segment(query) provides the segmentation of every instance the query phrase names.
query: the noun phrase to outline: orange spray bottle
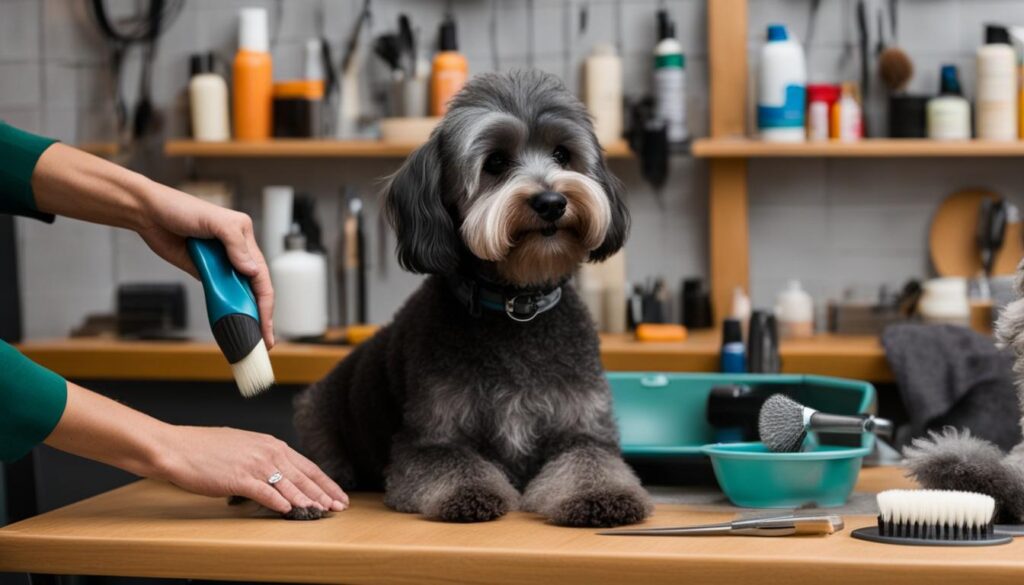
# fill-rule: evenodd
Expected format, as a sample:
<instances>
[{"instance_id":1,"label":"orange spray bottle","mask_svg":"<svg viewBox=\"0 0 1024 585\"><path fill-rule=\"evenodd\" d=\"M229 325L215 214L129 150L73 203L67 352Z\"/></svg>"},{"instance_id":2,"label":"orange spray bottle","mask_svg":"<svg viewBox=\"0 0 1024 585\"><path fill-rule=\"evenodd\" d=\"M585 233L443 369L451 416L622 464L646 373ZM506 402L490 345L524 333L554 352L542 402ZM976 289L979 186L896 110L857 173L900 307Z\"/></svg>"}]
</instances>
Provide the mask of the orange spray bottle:
<instances>
[{"instance_id":1,"label":"orange spray bottle","mask_svg":"<svg viewBox=\"0 0 1024 585\"><path fill-rule=\"evenodd\" d=\"M272 126L272 64L269 49L267 10L262 8L245 8L240 11L239 48L233 63L233 124L236 139L243 141L265 140L270 138Z\"/></svg>"},{"instance_id":2,"label":"orange spray bottle","mask_svg":"<svg viewBox=\"0 0 1024 585\"><path fill-rule=\"evenodd\" d=\"M440 29L440 50L435 56L433 61L430 94L430 112L432 116L443 116L447 109L447 103L454 95L460 91L468 78L468 63L464 55L458 52L457 43L456 25L450 13L442 23Z\"/></svg>"}]
</instances>

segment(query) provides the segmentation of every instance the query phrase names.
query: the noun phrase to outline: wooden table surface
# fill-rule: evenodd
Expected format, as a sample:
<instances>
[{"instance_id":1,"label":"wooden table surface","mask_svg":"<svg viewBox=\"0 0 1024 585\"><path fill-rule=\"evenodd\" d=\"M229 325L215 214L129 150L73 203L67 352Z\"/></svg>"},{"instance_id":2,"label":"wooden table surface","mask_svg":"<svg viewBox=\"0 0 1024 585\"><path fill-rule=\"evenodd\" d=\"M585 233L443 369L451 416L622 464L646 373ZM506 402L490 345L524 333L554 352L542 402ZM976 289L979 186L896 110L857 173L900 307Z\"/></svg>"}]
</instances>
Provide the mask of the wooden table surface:
<instances>
[{"instance_id":1,"label":"wooden table surface","mask_svg":"<svg viewBox=\"0 0 1024 585\"><path fill-rule=\"evenodd\" d=\"M213 342L147 342L92 338L30 341L20 344L19 349L35 361L68 378L79 380L159 380L182 381L231 381L231 370ZM781 348L783 372L825 375L880 382L892 381L892 376L881 345L876 337L820 335L810 339L783 341ZM686 342L639 343L628 335L602 335L601 353L605 369L612 371L714 372L719 370L720 333L716 331L695 331ZM270 352L278 383L307 384L318 380L352 350L348 346L281 343Z\"/></svg>"},{"instance_id":2,"label":"wooden table surface","mask_svg":"<svg viewBox=\"0 0 1024 585\"><path fill-rule=\"evenodd\" d=\"M221 500L188 494L168 485L148 480L0 529L0 571L189 578L366 584L459 583L556 583L560 585L603 583L768 583L791 584L827 583L831 585L878 583L922 584L1021 583L1024 578L1024 541L987 548L903 547L870 543L850 538L850 530L873 523L872 516L845 516L846 530L830 536L775 538L731 537L646 538L597 536L594 530L550 526L537 516L517 512L495 522L463 525L438 523L386 509L376 494L355 494L352 509L317 522L288 522L228 506ZM698 507L660 505L647 525L672 525L723 521L731 516ZM857 490L872 491L910 485L897 467L863 470Z\"/></svg>"}]
</instances>

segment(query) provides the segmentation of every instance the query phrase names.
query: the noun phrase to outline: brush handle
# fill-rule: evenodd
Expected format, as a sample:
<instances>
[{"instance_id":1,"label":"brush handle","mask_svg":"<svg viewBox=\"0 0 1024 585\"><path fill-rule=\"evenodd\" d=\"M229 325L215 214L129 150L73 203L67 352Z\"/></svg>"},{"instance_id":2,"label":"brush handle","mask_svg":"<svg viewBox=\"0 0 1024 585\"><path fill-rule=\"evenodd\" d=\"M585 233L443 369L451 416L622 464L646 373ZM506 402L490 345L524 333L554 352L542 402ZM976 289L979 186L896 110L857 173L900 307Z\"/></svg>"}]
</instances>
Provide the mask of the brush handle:
<instances>
[{"instance_id":1,"label":"brush handle","mask_svg":"<svg viewBox=\"0 0 1024 585\"><path fill-rule=\"evenodd\" d=\"M887 436L891 435L892 429L892 423L886 419L878 418L871 415L861 415L857 416L828 414L808 409L811 413L806 420L805 426L807 430L825 433L858 434L869 432Z\"/></svg>"},{"instance_id":2,"label":"brush handle","mask_svg":"<svg viewBox=\"0 0 1024 585\"><path fill-rule=\"evenodd\" d=\"M258 307L248 279L240 275L232 266L222 243L218 240L189 238L186 243L189 254L198 272L204 289L208 319L211 327L227 315L242 314L259 321Z\"/></svg>"}]
</instances>

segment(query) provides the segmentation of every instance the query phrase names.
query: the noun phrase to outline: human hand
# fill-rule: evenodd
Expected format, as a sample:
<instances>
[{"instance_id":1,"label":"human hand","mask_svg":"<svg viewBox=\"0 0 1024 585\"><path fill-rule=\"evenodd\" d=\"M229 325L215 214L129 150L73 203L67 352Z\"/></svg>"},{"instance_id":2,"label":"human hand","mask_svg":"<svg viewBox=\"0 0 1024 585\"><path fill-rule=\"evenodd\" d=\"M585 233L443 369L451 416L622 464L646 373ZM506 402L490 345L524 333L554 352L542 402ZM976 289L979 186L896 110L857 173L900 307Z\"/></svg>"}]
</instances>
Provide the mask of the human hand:
<instances>
[{"instance_id":1,"label":"human hand","mask_svg":"<svg viewBox=\"0 0 1024 585\"><path fill-rule=\"evenodd\" d=\"M279 513L287 513L294 507L310 507L333 511L342 511L348 508L349 499L342 489L312 462L292 449L284 442L269 435L229 428L216 427L167 426L167 435L162 441L161 460L154 475L192 492L209 496L243 496ZM267 480L278 471L284 477L272 486Z\"/></svg>"},{"instance_id":2,"label":"human hand","mask_svg":"<svg viewBox=\"0 0 1024 585\"><path fill-rule=\"evenodd\" d=\"M36 204L40 211L133 230L162 258L197 277L197 272L187 252L186 237L216 238L224 244L229 260L237 271L249 278L258 306L263 337L268 349L274 345L272 322L274 295L267 265L255 241L251 219L244 214L217 206L155 182L137 173L62 144L54 144L41 155L33 171L32 186Z\"/></svg>"},{"instance_id":3,"label":"human hand","mask_svg":"<svg viewBox=\"0 0 1024 585\"><path fill-rule=\"evenodd\" d=\"M263 339L268 349L274 346L273 319L274 294L267 264L255 240L252 221L248 215L212 204L172 188L147 180L142 183L140 198L146 212L136 230L151 249L167 261L194 276L199 276L186 248L186 238L215 238L221 241L234 268L249 278L258 306Z\"/></svg>"}]
</instances>

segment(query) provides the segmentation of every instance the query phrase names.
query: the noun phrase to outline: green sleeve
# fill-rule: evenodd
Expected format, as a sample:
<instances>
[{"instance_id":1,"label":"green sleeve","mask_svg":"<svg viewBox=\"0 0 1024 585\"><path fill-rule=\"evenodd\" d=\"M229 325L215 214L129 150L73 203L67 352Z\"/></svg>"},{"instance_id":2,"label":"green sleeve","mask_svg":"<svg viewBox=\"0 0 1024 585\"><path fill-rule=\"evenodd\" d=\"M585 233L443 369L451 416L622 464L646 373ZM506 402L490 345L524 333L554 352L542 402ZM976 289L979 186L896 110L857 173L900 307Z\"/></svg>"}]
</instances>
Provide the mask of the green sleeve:
<instances>
[{"instance_id":1,"label":"green sleeve","mask_svg":"<svg viewBox=\"0 0 1024 585\"><path fill-rule=\"evenodd\" d=\"M54 215L38 212L31 184L31 178L36 164L42 153L56 141L25 132L0 121L0 213L21 215L49 222L54 220Z\"/></svg>"},{"instance_id":2,"label":"green sleeve","mask_svg":"<svg viewBox=\"0 0 1024 585\"><path fill-rule=\"evenodd\" d=\"M9 462L19 459L48 437L59 421L64 412L67 396L67 384L63 378L30 360L11 346L0 340L0 461Z\"/></svg>"}]
</instances>

